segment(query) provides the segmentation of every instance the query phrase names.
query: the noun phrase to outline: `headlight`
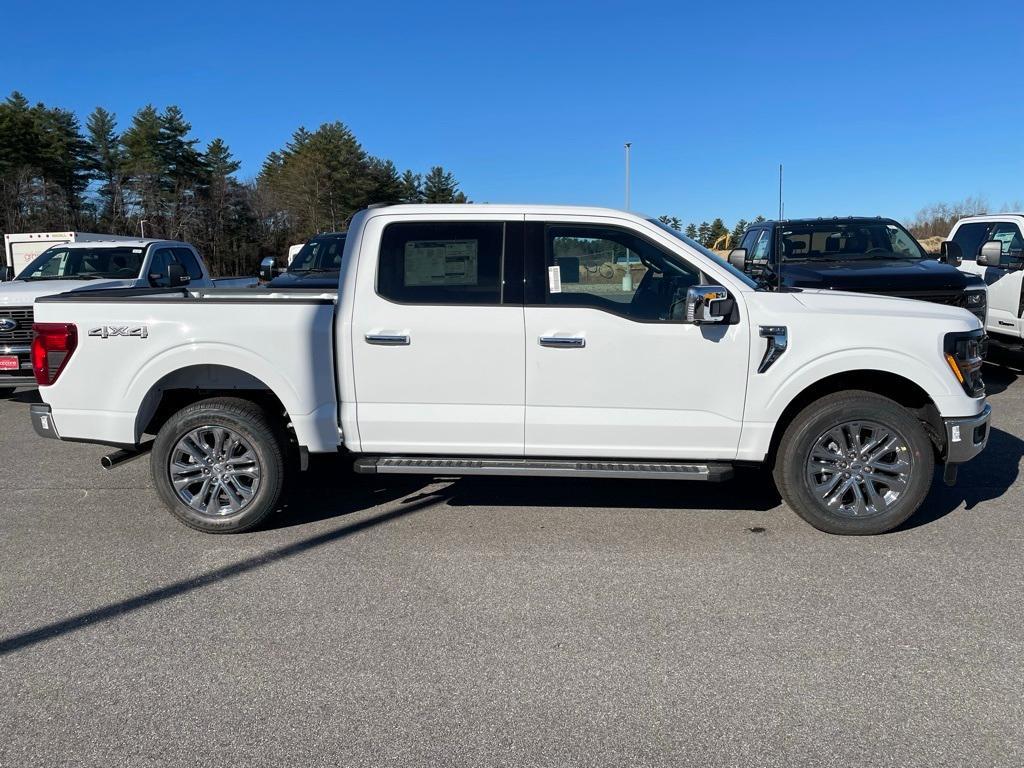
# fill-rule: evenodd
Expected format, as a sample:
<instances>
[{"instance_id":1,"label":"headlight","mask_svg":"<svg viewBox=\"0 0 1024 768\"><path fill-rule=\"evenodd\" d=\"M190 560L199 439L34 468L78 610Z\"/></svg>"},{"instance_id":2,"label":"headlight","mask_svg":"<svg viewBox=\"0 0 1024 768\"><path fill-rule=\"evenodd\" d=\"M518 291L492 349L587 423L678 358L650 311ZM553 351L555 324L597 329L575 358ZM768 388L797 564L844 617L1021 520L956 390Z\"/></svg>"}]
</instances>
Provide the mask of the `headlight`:
<instances>
[{"instance_id":1,"label":"headlight","mask_svg":"<svg viewBox=\"0 0 1024 768\"><path fill-rule=\"evenodd\" d=\"M965 304L968 309L977 309L985 306L986 302L986 291L972 291L965 294Z\"/></svg>"},{"instance_id":2,"label":"headlight","mask_svg":"<svg viewBox=\"0 0 1024 768\"><path fill-rule=\"evenodd\" d=\"M944 338L944 357L950 369L965 391L971 397L979 397L985 395L985 387L982 375L982 366L987 349L987 337L982 329L976 331L947 333Z\"/></svg>"}]
</instances>

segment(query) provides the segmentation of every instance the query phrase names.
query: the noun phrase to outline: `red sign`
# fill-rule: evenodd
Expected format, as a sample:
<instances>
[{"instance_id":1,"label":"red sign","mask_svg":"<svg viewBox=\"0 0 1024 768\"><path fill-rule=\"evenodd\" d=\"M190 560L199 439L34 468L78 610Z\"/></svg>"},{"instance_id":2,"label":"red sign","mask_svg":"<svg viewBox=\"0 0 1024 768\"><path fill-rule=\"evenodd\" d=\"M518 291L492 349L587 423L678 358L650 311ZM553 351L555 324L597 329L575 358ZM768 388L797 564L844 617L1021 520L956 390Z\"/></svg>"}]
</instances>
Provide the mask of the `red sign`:
<instances>
[{"instance_id":1,"label":"red sign","mask_svg":"<svg viewBox=\"0 0 1024 768\"><path fill-rule=\"evenodd\" d=\"M16 371L20 369L18 357L14 356L0 356L0 371Z\"/></svg>"}]
</instances>

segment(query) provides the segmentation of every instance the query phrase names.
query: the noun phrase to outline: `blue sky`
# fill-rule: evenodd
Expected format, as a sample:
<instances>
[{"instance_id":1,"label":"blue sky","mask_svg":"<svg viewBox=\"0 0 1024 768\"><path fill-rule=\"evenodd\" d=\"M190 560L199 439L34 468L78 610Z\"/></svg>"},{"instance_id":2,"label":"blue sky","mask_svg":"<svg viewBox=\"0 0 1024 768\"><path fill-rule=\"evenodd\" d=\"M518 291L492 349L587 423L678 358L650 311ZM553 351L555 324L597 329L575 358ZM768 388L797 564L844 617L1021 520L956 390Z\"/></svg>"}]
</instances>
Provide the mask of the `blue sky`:
<instances>
[{"instance_id":1,"label":"blue sky","mask_svg":"<svg viewBox=\"0 0 1024 768\"><path fill-rule=\"evenodd\" d=\"M82 119L98 104L116 112L123 126L139 106L179 104L203 142L220 135L243 163L242 176L254 176L267 152L281 146L297 126L340 120L349 125L368 151L420 172L437 163L452 169L473 200L623 205L623 141L633 141L632 208L654 214L670 213L690 222L721 215L728 222L777 211L777 165L785 162L787 215L883 214L906 219L926 204L984 195L994 207L1024 199L1024 3L997 1L972 5L943 2L687 3L431 2L349 3L303 0L280 2L83 3L48 0L44 3L6 3L2 15L5 43L0 50L0 91L21 90L30 100L74 109Z\"/></svg>"}]
</instances>

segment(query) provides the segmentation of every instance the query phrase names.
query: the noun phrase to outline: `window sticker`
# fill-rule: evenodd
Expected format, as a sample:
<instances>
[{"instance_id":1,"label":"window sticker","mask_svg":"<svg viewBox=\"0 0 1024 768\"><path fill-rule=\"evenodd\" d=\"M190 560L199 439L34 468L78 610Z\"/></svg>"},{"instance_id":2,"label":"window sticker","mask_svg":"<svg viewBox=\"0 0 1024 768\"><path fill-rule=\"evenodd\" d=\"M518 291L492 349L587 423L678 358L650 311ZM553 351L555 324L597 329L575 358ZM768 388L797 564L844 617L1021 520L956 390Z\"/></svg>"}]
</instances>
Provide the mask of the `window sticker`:
<instances>
[{"instance_id":1,"label":"window sticker","mask_svg":"<svg viewBox=\"0 0 1024 768\"><path fill-rule=\"evenodd\" d=\"M998 241L1001 243L1001 251L1004 255L1009 252L1016 232L1011 230L1003 230L1001 231L993 232L990 239Z\"/></svg>"},{"instance_id":2,"label":"window sticker","mask_svg":"<svg viewBox=\"0 0 1024 768\"><path fill-rule=\"evenodd\" d=\"M559 265L556 265L548 267L548 274L549 290L551 294L561 293L561 271Z\"/></svg>"},{"instance_id":3,"label":"window sticker","mask_svg":"<svg viewBox=\"0 0 1024 768\"><path fill-rule=\"evenodd\" d=\"M406 287L425 286L478 286L478 241L472 238L462 240L414 240L406 242L404 253L404 283Z\"/></svg>"}]
</instances>

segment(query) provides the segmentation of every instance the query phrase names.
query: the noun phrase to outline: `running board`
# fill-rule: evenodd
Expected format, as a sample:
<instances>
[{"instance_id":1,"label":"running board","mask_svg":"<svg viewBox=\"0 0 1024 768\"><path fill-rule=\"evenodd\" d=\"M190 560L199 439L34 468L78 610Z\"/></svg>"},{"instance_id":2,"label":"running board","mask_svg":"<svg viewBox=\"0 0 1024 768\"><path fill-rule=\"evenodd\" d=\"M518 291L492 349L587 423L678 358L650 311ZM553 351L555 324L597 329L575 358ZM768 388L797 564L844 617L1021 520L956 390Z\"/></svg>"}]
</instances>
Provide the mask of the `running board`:
<instances>
[{"instance_id":1,"label":"running board","mask_svg":"<svg viewBox=\"0 0 1024 768\"><path fill-rule=\"evenodd\" d=\"M715 481L728 480L732 475L732 466L724 463L705 463L701 464L646 461L594 461L550 459L460 458L387 456L383 457L366 457L355 460L354 469L359 474L398 474L445 475L530 476L650 479Z\"/></svg>"}]
</instances>

